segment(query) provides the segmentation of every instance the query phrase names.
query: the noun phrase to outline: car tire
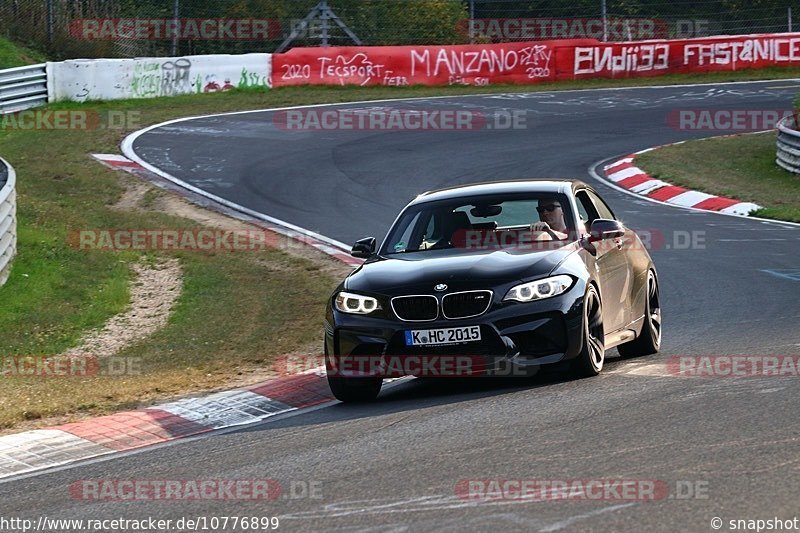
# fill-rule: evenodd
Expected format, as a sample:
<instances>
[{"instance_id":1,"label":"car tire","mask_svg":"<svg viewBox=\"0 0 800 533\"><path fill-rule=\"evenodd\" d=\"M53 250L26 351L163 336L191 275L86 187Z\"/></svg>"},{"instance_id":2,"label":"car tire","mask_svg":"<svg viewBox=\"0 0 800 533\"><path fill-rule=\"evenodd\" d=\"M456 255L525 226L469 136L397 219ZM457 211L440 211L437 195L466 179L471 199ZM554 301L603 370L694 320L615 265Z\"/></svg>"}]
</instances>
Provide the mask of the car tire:
<instances>
[{"instance_id":1,"label":"car tire","mask_svg":"<svg viewBox=\"0 0 800 533\"><path fill-rule=\"evenodd\" d=\"M658 282L654 272L652 270L648 272L647 291L644 312L645 321L642 327L642 330L635 340L629 342L618 346L618 351L622 357L629 358L649 355L657 353L660 349L662 331L661 328L662 323L659 291Z\"/></svg>"},{"instance_id":2,"label":"car tire","mask_svg":"<svg viewBox=\"0 0 800 533\"><path fill-rule=\"evenodd\" d=\"M330 388L335 398L346 403L361 403L375 400L380 392L383 380L380 378L347 378L328 375L327 377Z\"/></svg>"},{"instance_id":3,"label":"car tire","mask_svg":"<svg viewBox=\"0 0 800 533\"><path fill-rule=\"evenodd\" d=\"M605 356L604 335L604 329L602 317L602 306L600 297L594 285L589 285L585 294L583 304L582 333L582 343L580 353L571 363L570 372L573 377L580 378L596 376L602 371Z\"/></svg>"}]
</instances>

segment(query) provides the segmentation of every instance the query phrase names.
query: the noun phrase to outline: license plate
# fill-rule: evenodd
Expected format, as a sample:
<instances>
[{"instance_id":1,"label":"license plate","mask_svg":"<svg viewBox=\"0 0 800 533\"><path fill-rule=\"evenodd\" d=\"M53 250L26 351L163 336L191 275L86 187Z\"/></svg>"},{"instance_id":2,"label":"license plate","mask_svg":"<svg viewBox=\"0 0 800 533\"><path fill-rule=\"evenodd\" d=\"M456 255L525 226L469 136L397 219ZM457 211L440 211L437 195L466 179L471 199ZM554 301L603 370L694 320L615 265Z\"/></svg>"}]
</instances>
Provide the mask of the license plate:
<instances>
[{"instance_id":1,"label":"license plate","mask_svg":"<svg viewBox=\"0 0 800 533\"><path fill-rule=\"evenodd\" d=\"M456 344L479 341L481 340L481 335L480 326L468 326L464 327L420 330L411 330L405 332L405 342L407 346L424 346Z\"/></svg>"}]
</instances>

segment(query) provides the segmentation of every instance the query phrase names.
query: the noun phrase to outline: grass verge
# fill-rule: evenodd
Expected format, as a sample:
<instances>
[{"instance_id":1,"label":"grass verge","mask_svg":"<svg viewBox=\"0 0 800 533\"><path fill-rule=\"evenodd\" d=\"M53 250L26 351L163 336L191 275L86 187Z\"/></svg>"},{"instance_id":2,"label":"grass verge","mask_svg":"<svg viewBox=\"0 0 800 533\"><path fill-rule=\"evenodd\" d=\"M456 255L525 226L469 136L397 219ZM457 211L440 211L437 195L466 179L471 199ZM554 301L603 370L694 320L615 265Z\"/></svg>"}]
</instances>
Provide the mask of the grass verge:
<instances>
[{"instance_id":1,"label":"grass verge","mask_svg":"<svg viewBox=\"0 0 800 533\"><path fill-rule=\"evenodd\" d=\"M531 86L371 88L349 87L303 87L184 96L162 99L52 105L53 109L76 108L95 111L101 116L111 111L136 111L139 121L125 129L63 130L0 130L0 153L15 166L18 176L19 253L7 285L0 290L0 359L16 355L55 355L76 344L89 329L96 328L128 306L129 266L142 258L136 253L87 252L71 249L66 242L70 230L100 228L194 228L200 224L159 207L162 194L148 190L134 209L118 209L115 205L137 178L104 168L88 156L95 152L119 153L119 141L130 131L151 124L185 116L293 105L411 97L594 88L798 77L800 69L770 69L703 75L678 75L642 80L591 80ZM177 254L183 266L184 290L166 327L120 354L141 358L141 374L114 377L70 378L0 378L0 431L101 414L178 395L222 387L260 377L276 355L306 350L319 351L324 302L339 279L324 261L292 256L276 249L259 253Z\"/></svg>"},{"instance_id":2,"label":"grass verge","mask_svg":"<svg viewBox=\"0 0 800 533\"><path fill-rule=\"evenodd\" d=\"M636 164L650 175L669 183L709 193L756 203L764 208L753 213L753 216L796 222L800 222L800 176L786 171L775 164L775 132L764 133L690 141L682 144L663 147L637 156Z\"/></svg>"},{"instance_id":3,"label":"grass verge","mask_svg":"<svg viewBox=\"0 0 800 533\"><path fill-rule=\"evenodd\" d=\"M26 48L4 38L0 37L0 69L4 69L45 62L46 59L44 55L36 51Z\"/></svg>"}]
</instances>

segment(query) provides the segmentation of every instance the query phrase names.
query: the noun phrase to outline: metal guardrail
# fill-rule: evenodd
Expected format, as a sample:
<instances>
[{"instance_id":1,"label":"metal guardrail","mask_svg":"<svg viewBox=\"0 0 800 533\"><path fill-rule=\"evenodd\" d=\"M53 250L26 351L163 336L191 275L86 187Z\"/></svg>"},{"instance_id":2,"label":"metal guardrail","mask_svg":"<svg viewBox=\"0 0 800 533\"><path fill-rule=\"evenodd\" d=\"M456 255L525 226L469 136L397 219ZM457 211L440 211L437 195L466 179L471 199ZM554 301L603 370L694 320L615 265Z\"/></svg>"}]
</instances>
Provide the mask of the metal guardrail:
<instances>
[{"instance_id":1,"label":"metal guardrail","mask_svg":"<svg viewBox=\"0 0 800 533\"><path fill-rule=\"evenodd\" d=\"M0 70L0 115L21 111L46 104L48 100L48 93L46 63L29 66ZM12 166L0 157L0 287L6 282L9 276L12 262L17 250L16 189L16 175Z\"/></svg>"},{"instance_id":2,"label":"metal guardrail","mask_svg":"<svg viewBox=\"0 0 800 533\"><path fill-rule=\"evenodd\" d=\"M46 63L0 70L0 115L21 111L46 104L48 100L48 92ZM12 166L0 157L0 287L6 282L9 276L12 262L17 250L16 186L16 175Z\"/></svg>"},{"instance_id":3,"label":"metal guardrail","mask_svg":"<svg viewBox=\"0 0 800 533\"><path fill-rule=\"evenodd\" d=\"M778 134L776 144L776 164L790 172L800 174L800 131L795 130L796 124L796 116L787 116L778 123Z\"/></svg>"},{"instance_id":4,"label":"metal guardrail","mask_svg":"<svg viewBox=\"0 0 800 533\"><path fill-rule=\"evenodd\" d=\"M4 284L8 278L11 268L11 264L17 248L16 194L16 176L13 167L0 157L0 285Z\"/></svg>"},{"instance_id":5,"label":"metal guardrail","mask_svg":"<svg viewBox=\"0 0 800 533\"><path fill-rule=\"evenodd\" d=\"M48 94L46 64L39 64L29 66L0 70L0 114L4 114L19 111L46 104L48 100Z\"/></svg>"}]
</instances>

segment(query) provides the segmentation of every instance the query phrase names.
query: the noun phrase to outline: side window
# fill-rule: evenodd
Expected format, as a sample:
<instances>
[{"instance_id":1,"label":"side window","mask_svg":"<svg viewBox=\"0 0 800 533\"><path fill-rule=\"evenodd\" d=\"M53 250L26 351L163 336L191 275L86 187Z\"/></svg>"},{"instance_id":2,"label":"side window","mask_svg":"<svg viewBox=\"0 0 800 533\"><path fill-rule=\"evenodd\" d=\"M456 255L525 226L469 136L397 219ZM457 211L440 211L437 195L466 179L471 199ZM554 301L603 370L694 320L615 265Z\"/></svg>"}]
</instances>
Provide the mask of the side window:
<instances>
[{"instance_id":1,"label":"side window","mask_svg":"<svg viewBox=\"0 0 800 533\"><path fill-rule=\"evenodd\" d=\"M575 193L577 203L579 216L584 223L587 230L591 224L595 219L600 218L595 207L587 194L587 191L582 190Z\"/></svg>"},{"instance_id":2,"label":"side window","mask_svg":"<svg viewBox=\"0 0 800 533\"><path fill-rule=\"evenodd\" d=\"M598 212L600 218L607 219L616 220L616 218L611 210L608 206L598 195L591 191L586 191L589 197L592 201Z\"/></svg>"}]
</instances>

